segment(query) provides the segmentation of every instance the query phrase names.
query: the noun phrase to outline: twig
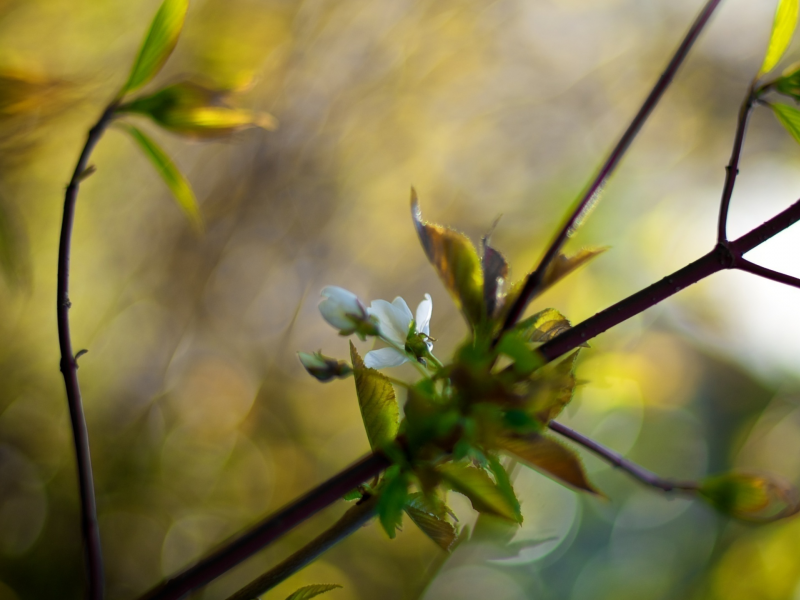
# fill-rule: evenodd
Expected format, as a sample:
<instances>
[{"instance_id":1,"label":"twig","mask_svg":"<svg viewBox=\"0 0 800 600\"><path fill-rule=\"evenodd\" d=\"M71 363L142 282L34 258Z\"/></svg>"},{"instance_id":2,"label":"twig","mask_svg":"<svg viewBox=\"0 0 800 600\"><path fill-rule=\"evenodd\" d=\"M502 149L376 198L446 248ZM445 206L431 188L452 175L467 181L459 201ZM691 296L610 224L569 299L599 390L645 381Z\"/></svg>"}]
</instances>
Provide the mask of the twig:
<instances>
[{"instance_id":1,"label":"twig","mask_svg":"<svg viewBox=\"0 0 800 600\"><path fill-rule=\"evenodd\" d=\"M252 600L265 593L318 558L322 554L341 541L358 530L375 516L378 497L373 496L350 508L333 526L332 526L294 554L229 597L227 600Z\"/></svg>"},{"instance_id":2,"label":"twig","mask_svg":"<svg viewBox=\"0 0 800 600\"><path fill-rule=\"evenodd\" d=\"M69 276L71 241L77 197L80 183L89 171L88 162L93 149L114 117L116 104L112 102L103 113L98 121L90 130L86 141L66 190L60 238L57 274L57 318L59 342L61 356L60 367L65 383L76 454L81 512L81 523L86 562L88 584L87 595L90 600L101 600L104 595L104 579L103 564L96 510L96 505L87 428L82 406L81 395L77 374L77 358L73 353L70 334L69 311L71 304L69 298Z\"/></svg>"},{"instance_id":3,"label":"twig","mask_svg":"<svg viewBox=\"0 0 800 600\"><path fill-rule=\"evenodd\" d=\"M731 157L726 170L726 176L721 199L718 223L718 231L717 242L727 242L727 220L729 207L732 196L736 178L739 171L738 167L749 117L753 106L755 81L753 81L748 90L744 101L739 110L737 126Z\"/></svg>"},{"instance_id":4,"label":"twig","mask_svg":"<svg viewBox=\"0 0 800 600\"><path fill-rule=\"evenodd\" d=\"M800 279L783 273L778 272L750 262L742 258L737 264L737 269L774 281L795 287L800 288Z\"/></svg>"},{"instance_id":5,"label":"twig","mask_svg":"<svg viewBox=\"0 0 800 600\"><path fill-rule=\"evenodd\" d=\"M738 268L743 264L742 255L800 220L800 200L787 209L735 241L718 244L712 251L685 267L593 316L542 345L538 350L546 361L550 361L574 349L612 327L655 305L681 290L720 270ZM744 260L744 265L757 266Z\"/></svg>"},{"instance_id":6,"label":"twig","mask_svg":"<svg viewBox=\"0 0 800 600\"><path fill-rule=\"evenodd\" d=\"M625 458L620 454L577 432L555 421L551 421L548 425L550 429L592 451L605 461L626 472L634 478L647 485L668 492L679 490L680 491L694 492L698 485L694 482L680 482L662 478L641 466Z\"/></svg>"},{"instance_id":7,"label":"twig","mask_svg":"<svg viewBox=\"0 0 800 600\"><path fill-rule=\"evenodd\" d=\"M670 84L674 76L696 40L721 0L709 0L692 25L672 58L638 112L598 172L579 198L563 225L545 252L537 267L527 278L521 292L507 314L501 333L513 326L519 319L538 288L550 264L557 256L560 249L579 224L581 219L593 205L605 183L617 166L635 137Z\"/></svg>"},{"instance_id":8,"label":"twig","mask_svg":"<svg viewBox=\"0 0 800 600\"><path fill-rule=\"evenodd\" d=\"M142 596L141 600L176 600L191 591L208 583L255 553L276 539L364 482L377 475L392 463L382 453L372 453L259 523L249 530L228 542L194 565L151 590Z\"/></svg>"}]
</instances>

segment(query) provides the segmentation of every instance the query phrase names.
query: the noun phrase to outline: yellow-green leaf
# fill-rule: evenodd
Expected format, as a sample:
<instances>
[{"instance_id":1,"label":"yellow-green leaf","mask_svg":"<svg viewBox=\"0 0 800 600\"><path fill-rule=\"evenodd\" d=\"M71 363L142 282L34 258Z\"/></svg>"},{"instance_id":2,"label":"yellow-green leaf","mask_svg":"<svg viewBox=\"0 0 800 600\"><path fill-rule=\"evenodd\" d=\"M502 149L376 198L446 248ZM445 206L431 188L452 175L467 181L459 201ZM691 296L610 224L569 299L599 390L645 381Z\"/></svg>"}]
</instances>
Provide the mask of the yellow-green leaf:
<instances>
[{"instance_id":1,"label":"yellow-green leaf","mask_svg":"<svg viewBox=\"0 0 800 600\"><path fill-rule=\"evenodd\" d=\"M338 584L314 584L306 586L299 589L289 596L286 600L308 600L314 597L334 589L344 587Z\"/></svg>"},{"instance_id":2,"label":"yellow-green leaf","mask_svg":"<svg viewBox=\"0 0 800 600\"><path fill-rule=\"evenodd\" d=\"M454 490L469 498L474 509L480 512L493 514L515 522L522 522L518 506L496 485L485 471L471 466L457 463L447 463L436 468L438 472L446 483Z\"/></svg>"},{"instance_id":3,"label":"yellow-green leaf","mask_svg":"<svg viewBox=\"0 0 800 600\"><path fill-rule=\"evenodd\" d=\"M589 482L580 459L573 451L556 441L541 434L533 434L526 436L504 436L497 439L498 448L529 466L538 470L562 483L577 489L595 494L600 494Z\"/></svg>"},{"instance_id":4,"label":"yellow-green leaf","mask_svg":"<svg viewBox=\"0 0 800 600\"><path fill-rule=\"evenodd\" d=\"M797 25L798 15L798 0L779 0L774 20L770 39L766 56L757 76L758 78L770 71L775 67L782 57L790 43Z\"/></svg>"},{"instance_id":5,"label":"yellow-green leaf","mask_svg":"<svg viewBox=\"0 0 800 600\"><path fill-rule=\"evenodd\" d=\"M350 349L358 400L365 428L372 449L378 449L393 441L397 435L399 419L399 410L393 387L388 378L375 369L367 368L352 342L350 342Z\"/></svg>"},{"instance_id":6,"label":"yellow-green leaf","mask_svg":"<svg viewBox=\"0 0 800 600\"><path fill-rule=\"evenodd\" d=\"M778 120L799 144L800 142L800 111L790 106L782 104L770 104L770 107Z\"/></svg>"},{"instance_id":7,"label":"yellow-green leaf","mask_svg":"<svg viewBox=\"0 0 800 600\"><path fill-rule=\"evenodd\" d=\"M571 327L570 322L557 310L552 308L548 308L518 323L514 330L522 333L523 337L532 342L543 343L550 340Z\"/></svg>"},{"instance_id":8,"label":"yellow-green leaf","mask_svg":"<svg viewBox=\"0 0 800 600\"><path fill-rule=\"evenodd\" d=\"M756 522L769 522L788 517L800 512L800 498L796 489L786 482L774 477L740 473L729 473L706 478L697 490L700 495L721 512L739 519Z\"/></svg>"},{"instance_id":9,"label":"yellow-green leaf","mask_svg":"<svg viewBox=\"0 0 800 600\"><path fill-rule=\"evenodd\" d=\"M137 128L126 124L121 127L130 134L153 164L160 175L169 188L181 209L197 230L203 230L203 222L195 196L188 182L165 152L150 138Z\"/></svg>"},{"instance_id":10,"label":"yellow-green leaf","mask_svg":"<svg viewBox=\"0 0 800 600\"><path fill-rule=\"evenodd\" d=\"M429 260L436 270L444 285L470 325L474 327L484 321L486 313L484 304L483 273L480 259L474 246L466 236L449 228L423 222L416 192L412 187L411 194L412 217L420 240Z\"/></svg>"},{"instance_id":11,"label":"yellow-green leaf","mask_svg":"<svg viewBox=\"0 0 800 600\"><path fill-rule=\"evenodd\" d=\"M183 26L188 7L188 0L164 0L154 18L137 57L135 61L128 80L121 91L120 96L132 92L146 84L159 72L167 59L174 49Z\"/></svg>"},{"instance_id":12,"label":"yellow-green leaf","mask_svg":"<svg viewBox=\"0 0 800 600\"><path fill-rule=\"evenodd\" d=\"M405 510L411 520L433 541L446 551L450 551L457 536L455 528L445 517L446 507L442 510L438 510L427 502L422 494L417 493L411 495L406 504Z\"/></svg>"},{"instance_id":13,"label":"yellow-green leaf","mask_svg":"<svg viewBox=\"0 0 800 600\"><path fill-rule=\"evenodd\" d=\"M549 264L545 273L538 291L540 293L553 285L558 281L573 271L608 249L608 247L593 247L582 249L572 256L567 257L566 255L560 254Z\"/></svg>"},{"instance_id":14,"label":"yellow-green leaf","mask_svg":"<svg viewBox=\"0 0 800 600\"><path fill-rule=\"evenodd\" d=\"M572 399L576 382L574 374L574 367L579 350L576 351L556 363L549 363L535 372L534 376L531 381L527 405L528 410L542 422L546 423L555 418Z\"/></svg>"}]
</instances>

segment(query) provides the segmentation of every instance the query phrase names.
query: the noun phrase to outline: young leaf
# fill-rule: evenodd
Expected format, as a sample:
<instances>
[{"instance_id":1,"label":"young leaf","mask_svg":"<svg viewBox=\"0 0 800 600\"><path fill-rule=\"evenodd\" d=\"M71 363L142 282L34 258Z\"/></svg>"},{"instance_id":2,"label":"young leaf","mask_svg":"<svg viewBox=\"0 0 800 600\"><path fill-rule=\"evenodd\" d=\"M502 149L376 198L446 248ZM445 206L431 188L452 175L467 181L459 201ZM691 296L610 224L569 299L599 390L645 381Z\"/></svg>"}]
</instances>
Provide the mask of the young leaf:
<instances>
[{"instance_id":1,"label":"young leaf","mask_svg":"<svg viewBox=\"0 0 800 600\"><path fill-rule=\"evenodd\" d=\"M474 327L483 321L486 314L483 295L483 275L480 259L474 246L466 236L453 230L440 226L423 222L416 193L412 187L411 194L411 202L412 216L419 238L429 260L439 275L441 280L470 325Z\"/></svg>"},{"instance_id":2,"label":"young leaf","mask_svg":"<svg viewBox=\"0 0 800 600\"><path fill-rule=\"evenodd\" d=\"M484 285L483 292L487 316L490 318L494 316L501 303L505 285L508 277L508 265L503 255L489 245L485 237L482 241L482 247L483 253L481 259Z\"/></svg>"},{"instance_id":3,"label":"young leaf","mask_svg":"<svg viewBox=\"0 0 800 600\"><path fill-rule=\"evenodd\" d=\"M574 374L574 367L579 350L577 350L557 363L550 363L536 371L532 379L528 402L528 408L541 422L546 423L555 418L572 399L576 382Z\"/></svg>"},{"instance_id":4,"label":"young leaf","mask_svg":"<svg viewBox=\"0 0 800 600\"><path fill-rule=\"evenodd\" d=\"M778 120L799 144L800 142L800 111L790 106L782 104L770 104L770 107Z\"/></svg>"},{"instance_id":5,"label":"young leaf","mask_svg":"<svg viewBox=\"0 0 800 600\"><path fill-rule=\"evenodd\" d=\"M529 374L542 365L543 361L540 355L534 351L524 339L514 330L503 335L496 348L498 352L507 356L513 360L513 368L517 373L524 374Z\"/></svg>"},{"instance_id":6,"label":"young leaf","mask_svg":"<svg viewBox=\"0 0 800 600\"><path fill-rule=\"evenodd\" d=\"M493 514L518 523L522 520L516 498L512 499L494 483L485 471L469 466L457 463L448 463L438 467L437 470L447 484L454 490L469 498L474 509L478 511Z\"/></svg>"},{"instance_id":7,"label":"young leaf","mask_svg":"<svg viewBox=\"0 0 800 600\"><path fill-rule=\"evenodd\" d=\"M767 52L763 63L756 77L760 77L773 69L780 60L790 43L796 27L798 18L798 0L779 0L774 20L770 39Z\"/></svg>"},{"instance_id":8,"label":"young leaf","mask_svg":"<svg viewBox=\"0 0 800 600\"><path fill-rule=\"evenodd\" d=\"M396 535L396 530L401 525L402 515L408 499L408 479L406 475L400 472L400 468L395 465L388 469L384 477L385 484L380 493L377 509L379 519L389 538L393 539Z\"/></svg>"},{"instance_id":9,"label":"young leaf","mask_svg":"<svg viewBox=\"0 0 800 600\"><path fill-rule=\"evenodd\" d=\"M522 333L523 338L527 339L532 342L543 343L550 340L571 327L570 322L556 309L548 308L518 323L514 330Z\"/></svg>"},{"instance_id":10,"label":"young leaf","mask_svg":"<svg viewBox=\"0 0 800 600\"><path fill-rule=\"evenodd\" d=\"M566 255L560 254L551 262L546 271L539 289L540 293L553 285L558 281L573 271L608 249L608 247L595 247L593 248L583 248L574 255L567 257Z\"/></svg>"},{"instance_id":11,"label":"young leaf","mask_svg":"<svg viewBox=\"0 0 800 600\"><path fill-rule=\"evenodd\" d=\"M210 88L191 81L183 81L163 88L151 95L138 98L117 108L117 113L136 113L148 116L161 126L175 133L191 137L207 139L222 137L250 127L261 127L265 129L276 129L277 123L272 115L229 107L225 101L231 90Z\"/></svg>"},{"instance_id":12,"label":"young leaf","mask_svg":"<svg viewBox=\"0 0 800 600\"><path fill-rule=\"evenodd\" d=\"M511 456L569 486L598 495L599 493L588 480L579 457L571 450L554 440L539 434L535 434L524 437L516 436L504 436L497 439L498 448Z\"/></svg>"},{"instance_id":13,"label":"young leaf","mask_svg":"<svg viewBox=\"0 0 800 600\"><path fill-rule=\"evenodd\" d=\"M159 72L174 48L180 35L188 8L188 0L164 0L154 18L143 44L135 61L128 80L120 92L120 96L132 92L146 84Z\"/></svg>"},{"instance_id":14,"label":"young leaf","mask_svg":"<svg viewBox=\"0 0 800 600\"><path fill-rule=\"evenodd\" d=\"M416 493L409 496L405 510L411 520L432 540L444 550L449 552L457 536L455 527L445 519L446 510L440 511L430 505L424 498L422 494Z\"/></svg>"},{"instance_id":15,"label":"young leaf","mask_svg":"<svg viewBox=\"0 0 800 600\"><path fill-rule=\"evenodd\" d=\"M342 586L338 584L313 584L311 585L305 586L299 589L289 596L286 600L307 600L324 593L337 588L342 588Z\"/></svg>"},{"instance_id":16,"label":"young leaf","mask_svg":"<svg viewBox=\"0 0 800 600\"><path fill-rule=\"evenodd\" d=\"M203 222L195 196L188 182L165 152L150 138L137 128L130 125L125 124L120 126L130 134L153 164L171 191L179 206L195 228L199 230L203 230Z\"/></svg>"},{"instance_id":17,"label":"young leaf","mask_svg":"<svg viewBox=\"0 0 800 600\"><path fill-rule=\"evenodd\" d=\"M506 497L514 507L516 513L517 521L522 523L522 517L520 509L520 505L508 474L496 456L487 453L487 458L488 466L494 478L498 488Z\"/></svg>"},{"instance_id":18,"label":"young leaf","mask_svg":"<svg viewBox=\"0 0 800 600\"><path fill-rule=\"evenodd\" d=\"M375 369L367 368L352 342L350 342L351 357L354 373L357 396L365 428L372 449L378 449L392 442L397 435L399 416L399 410L393 387L388 378Z\"/></svg>"},{"instance_id":19,"label":"young leaf","mask_svg":"<svg viewBox=\"0 0 800 600\"><path fill-rule=\"evenodd\" d=\"M800 512L800 501L797 490L789 484L774 477L737 473L729 473L711 477L703 481L698 490L699 495L706 500L721 512L742 520L757 522L769 522L788 517Z\"/></svg>"}]
</instances>

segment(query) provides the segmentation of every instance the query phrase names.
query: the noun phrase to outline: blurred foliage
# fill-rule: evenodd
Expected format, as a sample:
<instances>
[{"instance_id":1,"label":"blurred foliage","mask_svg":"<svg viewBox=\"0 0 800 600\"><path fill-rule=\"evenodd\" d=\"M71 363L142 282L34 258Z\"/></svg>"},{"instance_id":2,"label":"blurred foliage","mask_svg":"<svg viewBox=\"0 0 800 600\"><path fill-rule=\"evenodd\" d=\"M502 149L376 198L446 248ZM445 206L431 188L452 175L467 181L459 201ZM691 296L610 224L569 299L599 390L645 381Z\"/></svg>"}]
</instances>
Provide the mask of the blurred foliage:
<instances>
[{"instance_id":1,"label":"blurred foliage","mask_svg":"<svg viewBox=\"0 0 800 600\"><path fill-rule=\"evenodd\" d=\"M343 356L343 341L317 316L318 289L335 282L367 298L433 296L437 356L449 356L467 330L420 248L408 214L408 186L417 186L431 220L456 226L478 240L502 212L491 243L509 257L514 281L531 268L565 210L653 82L701 3L692 1L612 0L361 2L199 0L192 2L175 53L144 95L198 73L221 89L243 89L236 105L280 120L274 133L252 128L224 142L192 143L163 134L144 121L192 184L207 225L203 237L194 235L149 164L119 132L109 131L93 157L98 171L81 186L72 265L73 343L91 351L80 360L111 598L131 598L227 537L336 472L369 450L351 380L333 382L323 389L305 373L294 351L320 348L326 355ZM89 126L122 86L159 1L0 0L0 265L0 306L0 600L80 596L82 571L73 455L58 359L54 308L56 252L63 190ZM700 503L659 495L585 454L588 475L609 499L584 498L527 469L515 473L524 524L504 548L490 542L493 523L471 523L469 505L453 506L474 534L449 557L410 524L390 542L377 524L370 525L268 596L282 599L302 586L330 581L344 585L326 598L416 598L485 598L620 599L793 597L800 581L798 520L757 528L728 521ZM700 284L593 341L578 362L576 400L558 419L667 477L697 478L731 468L778 472L795 485L800 478L800 397L798 393L796 290L728 272ZM594 244L613 248L535 302L532 310L553 306L575 323L708 251L738 106L762 60L775 10L772 3L726 0L569 252ZM749 229L797 198L799 150L773 117L754 114L732 209L732 235ZM208 599L224 597L305 542L344 510L337 505L196 595ZM766 265L799 275L791 230L757 255Z\"/></svg>"}]
</instances>

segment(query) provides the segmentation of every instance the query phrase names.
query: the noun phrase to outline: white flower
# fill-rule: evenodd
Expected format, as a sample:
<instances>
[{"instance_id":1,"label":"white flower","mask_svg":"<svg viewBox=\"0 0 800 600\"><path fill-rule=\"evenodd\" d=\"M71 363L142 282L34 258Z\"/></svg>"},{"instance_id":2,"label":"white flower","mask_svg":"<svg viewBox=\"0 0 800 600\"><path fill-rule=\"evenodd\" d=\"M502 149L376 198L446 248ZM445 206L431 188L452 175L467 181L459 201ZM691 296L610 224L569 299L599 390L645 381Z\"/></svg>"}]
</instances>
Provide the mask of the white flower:
<instances>
[{"instance_id":1,"label":"white flower","mask_svg":"<svg viewBox=\"0 0 800 600\"><path fill-rule=\"evenodd\" d=\"M381 338L394 346L405 349L409 336L416 334L424 340L429 352L433 347L433 343L429 340L430 322L432 311L432 301L429 294L425 294L425 299L418 305L415 319L403 297L396 297L392 303L384 300L374 300L368 309L368 314L377 319ZM368 352L365 357L365 366L376 369L401 365L410 360L408 354L400 351L393 347L389 347ZM415 323L415 331L409 331L413 319Z\"/></svg>"},{"instance_id":2,"label":"white flower","mask_svg":"<svg viewBox=\"0 0 800 600\"><path fill-rule=\"evenodd\" d=\"M342 288L334 286L327 286L320 291L323 298L318 307L324 319L335 328L340 330L341 335L347 335L357 332L369 333L364 328L371 323L368 314L364 306L355 294Z\"/></svg>"}]
</instances>

